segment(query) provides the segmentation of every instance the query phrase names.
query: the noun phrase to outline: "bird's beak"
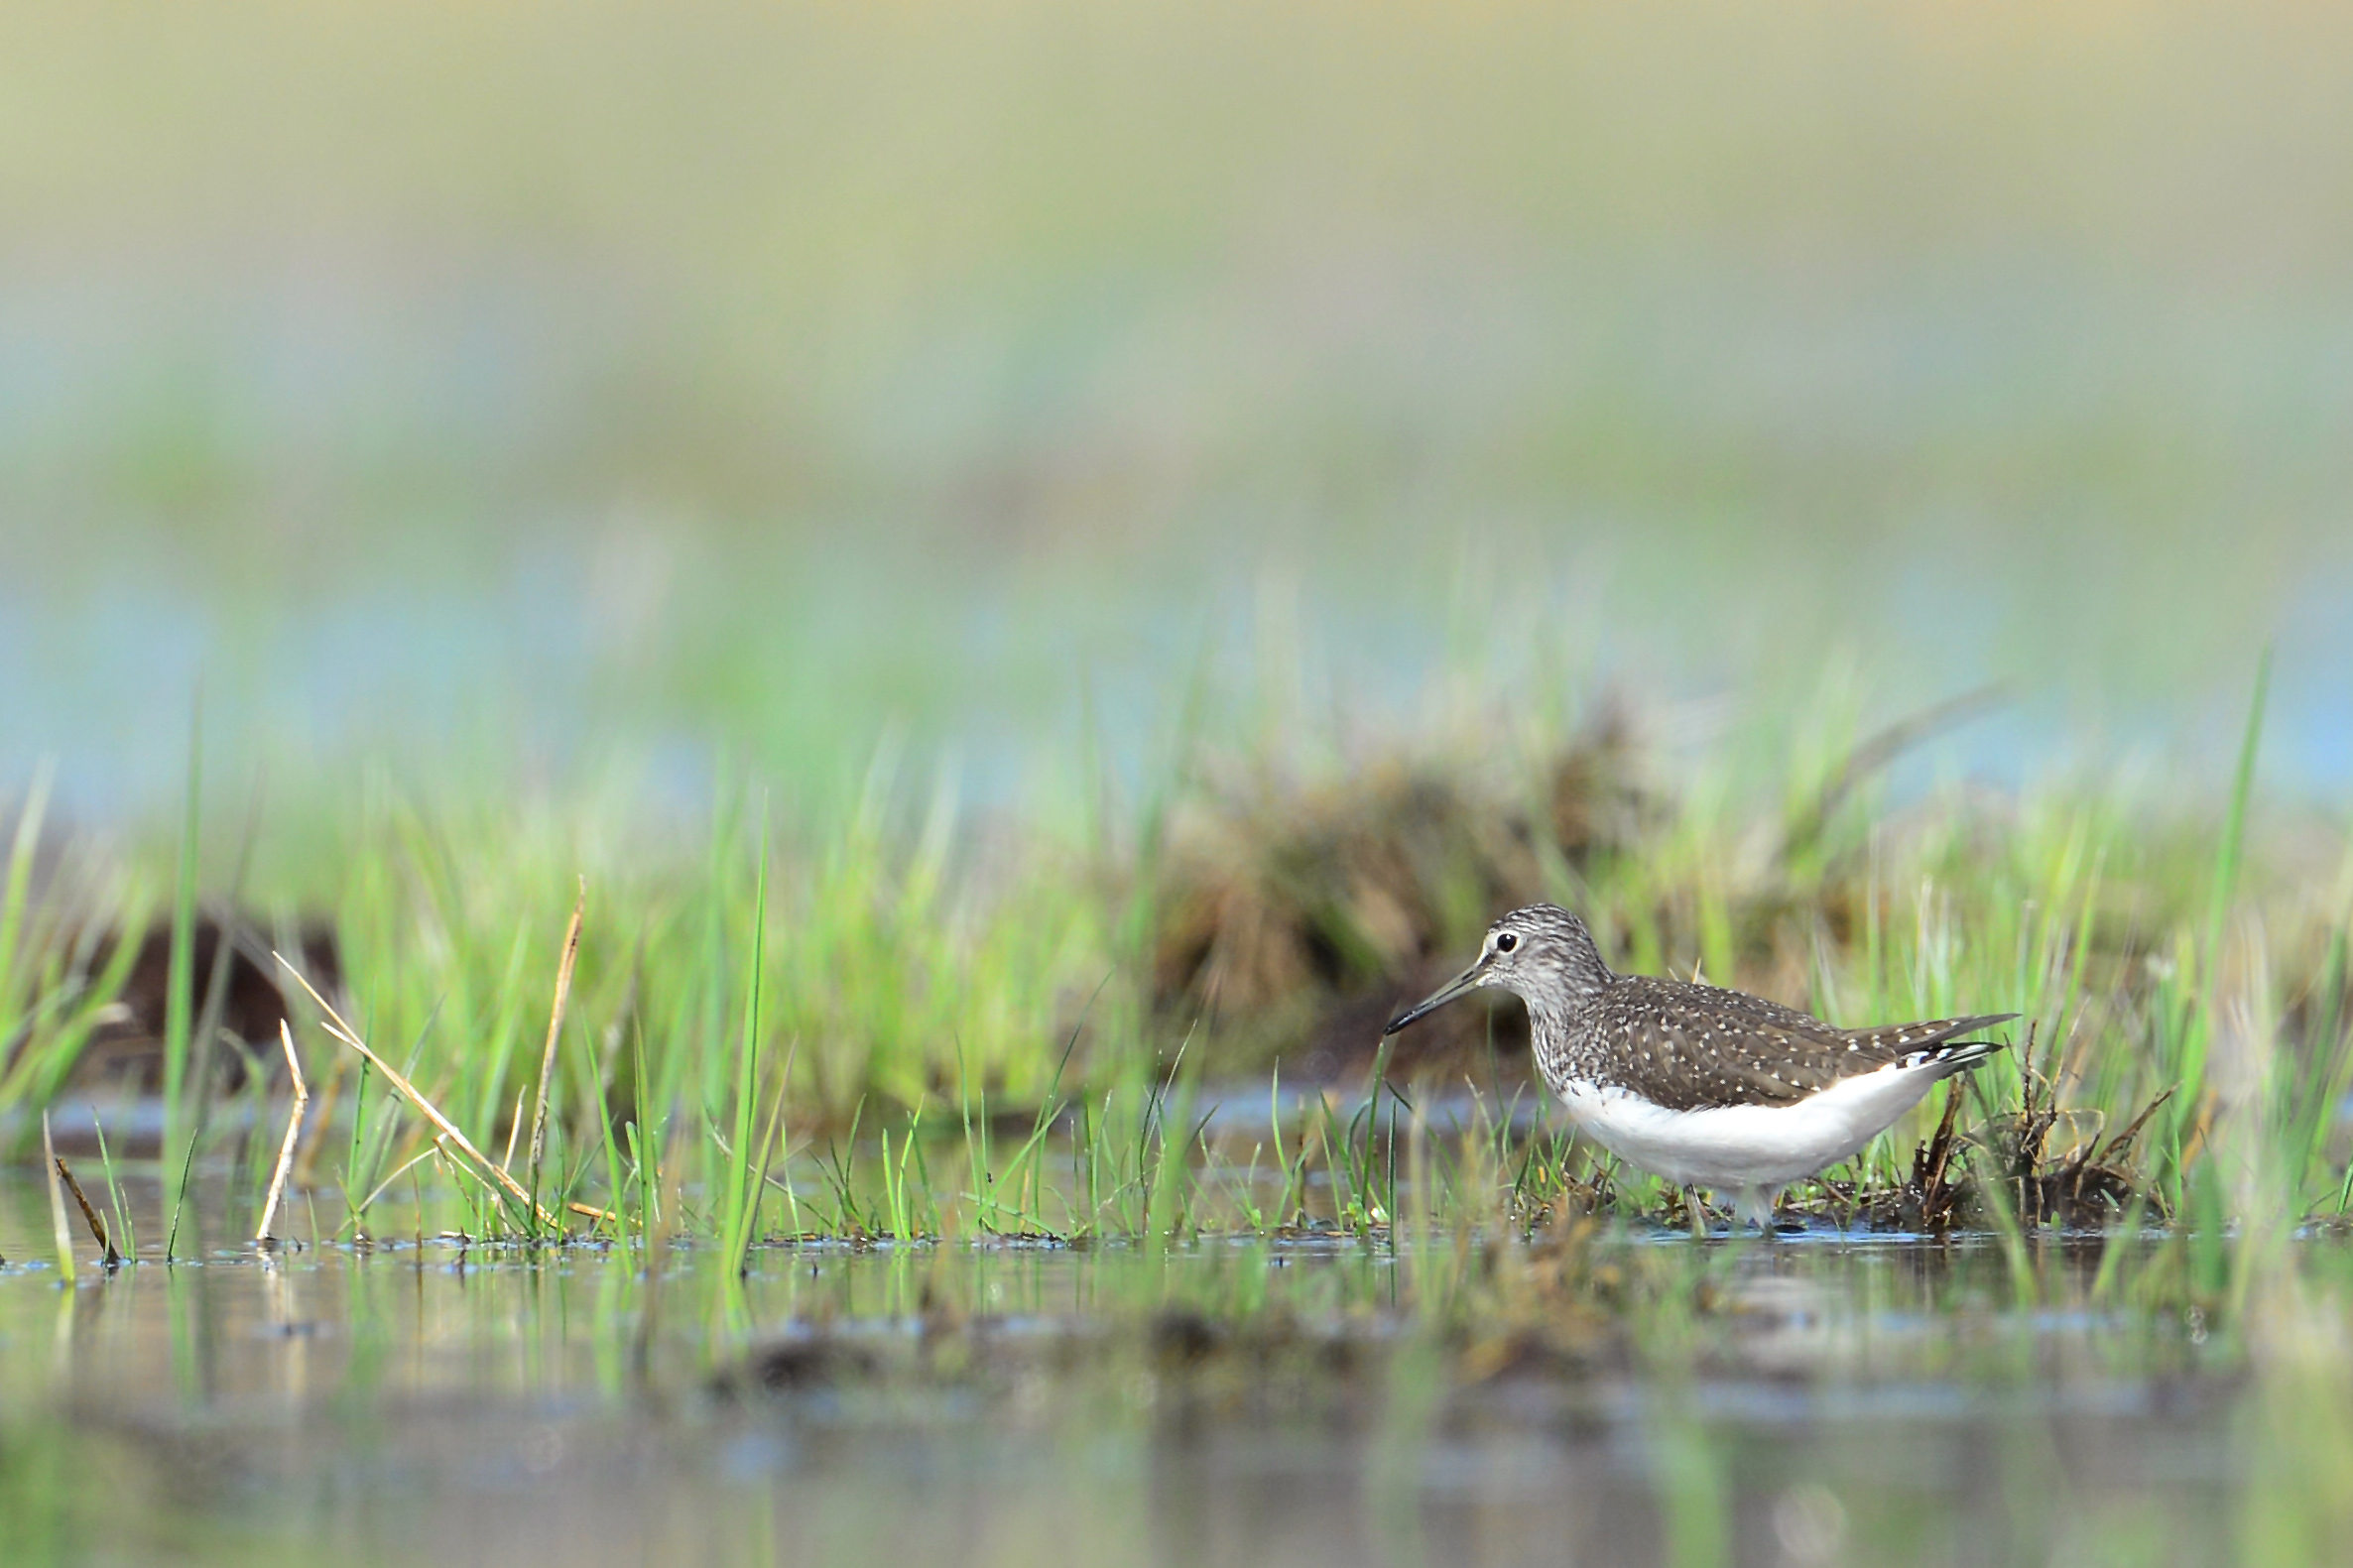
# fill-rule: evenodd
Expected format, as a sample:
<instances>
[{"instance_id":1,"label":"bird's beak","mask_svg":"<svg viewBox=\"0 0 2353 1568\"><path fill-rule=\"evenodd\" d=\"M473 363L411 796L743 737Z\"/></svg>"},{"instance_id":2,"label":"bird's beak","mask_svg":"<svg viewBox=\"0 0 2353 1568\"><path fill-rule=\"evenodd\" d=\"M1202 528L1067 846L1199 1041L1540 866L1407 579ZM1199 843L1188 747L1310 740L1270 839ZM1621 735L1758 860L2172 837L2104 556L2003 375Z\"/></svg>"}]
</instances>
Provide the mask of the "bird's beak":
<instances>
[{"instance_id":1,"label":"bird's beak","mask_svg":"<svg viewBox=\"0 0 2353 1568\"><path fill-rule=\"evenodd\" d=\"M1463 972L1421 1003L1396 1017L1386 1025L1384 1036L1394 1034L1447 1004L1475 989L1481 984L1488 959L1484 954Z\"/></svg>"}]
</instances>

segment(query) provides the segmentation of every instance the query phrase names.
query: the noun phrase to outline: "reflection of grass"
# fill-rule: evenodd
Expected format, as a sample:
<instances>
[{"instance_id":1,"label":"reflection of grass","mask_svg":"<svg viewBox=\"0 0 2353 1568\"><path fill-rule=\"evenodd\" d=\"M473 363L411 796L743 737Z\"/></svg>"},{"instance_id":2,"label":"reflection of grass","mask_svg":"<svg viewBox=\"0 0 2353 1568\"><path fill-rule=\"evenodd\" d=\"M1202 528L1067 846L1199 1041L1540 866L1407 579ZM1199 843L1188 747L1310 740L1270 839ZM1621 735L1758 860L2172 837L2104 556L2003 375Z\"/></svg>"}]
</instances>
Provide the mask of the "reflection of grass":
<instances>
[{"instance_id":1,"label":"reflection of grass","mask_svg":"<svg viewBox=\"0 0 2353 1568\"><path fill-rule=\"evenodd\" d=\"M2200 1543L2235 1519L2254 1561L2323 1560L2341 1538L2344 1260L2309 1249L2235 1333L2166 1302L2099 1310L2090 1249L2030 1236L2016 1265L1996 1246L1694 1248L1586 1218L1563 1218L1526 1242L1450 1215L1418 1185L1402 1188L1398 1244L1218 1237L1148 1249L983 1245L755 1250L748 1278L707 1246L648 1267L634 1248L580 1249L554 1266L449 1242L385 1253L322 1250L56 1290L37 1278L0 1278L0 1387L16 1415L0 1436L13 1562L236 1557L240 1541L374 1540L405 1525L382 1511L497 1480L500 1510L581 1507L583 1486L624 1487L673 1531L706 1518L696 1478L744 1476L701 1461L713 1441L805 1505L773 1510L798 1530L817 1498L863 1502L859 1541L957 1503L965 1519L1021 1510L943 1462L967 1436L989 1444L988 1483L1041 1464L1064 1503L1101 1489L1110 1453L1128 1455L1187 1509L1222 1510L1221 1471L1196 1467L1227 1442L1276 1475L1285 1507L1362 1518L1396 1559L1492 1561L1485 1536L1462 1536L1466 1499L1493 1529L1564 1488L1584 1507L1616 1493L1615 1528L1658 1539L1672 1561L1745 1560L1762 1509L1846 1535L1849 1560L1911 1560L1926 1535L1961 1530L1983 1560L2046 1560L2050 1543L2142 1542L2153 1518ZM335 1324L332 1340L288 1343L256 1334L291 1303ZM580 1461L539 1481L511 1467L552 1426ZM764 1435L830 1456L814 1473L761 1468ZM921 1492L861 1490L888 1455L926 1467ZM308 1361L304 1421L287 1432L275 1380ZM139 1381L159 1375L165 1333L182 1405ZM403 1243L446 1205L385 1220ZM1310 1506L1302 1474L1338 1477L1337 1495ZM1174 1552L1121 1549L1102 1561L1191 1560ZM2037 1310L2009 1311L2015 1266ZM222 1202L223 1182L204 1180L198 1206Z\"/></svg>"}]
</instances>

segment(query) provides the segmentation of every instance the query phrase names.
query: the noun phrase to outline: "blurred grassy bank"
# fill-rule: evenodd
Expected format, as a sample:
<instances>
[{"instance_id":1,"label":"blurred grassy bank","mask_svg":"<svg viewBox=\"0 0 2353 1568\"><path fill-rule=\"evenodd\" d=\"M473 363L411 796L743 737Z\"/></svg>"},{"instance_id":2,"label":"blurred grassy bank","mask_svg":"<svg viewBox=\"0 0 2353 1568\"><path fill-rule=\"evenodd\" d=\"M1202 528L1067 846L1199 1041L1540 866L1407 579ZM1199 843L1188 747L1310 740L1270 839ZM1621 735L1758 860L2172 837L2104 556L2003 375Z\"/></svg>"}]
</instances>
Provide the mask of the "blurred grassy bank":
<instances>
[{"instance_id":1,"label":"blurred grassy bank","mask_svg":"<svg viewBox=\"0 0 2353 1568\"><path fill-rule=\"evenodd\" d=\"M213 8L170 17L33 4L0 19L0 692L14 765L60 752L72 798L168 814L189 688L205 673L224 765L269 755L281 795L347 791L358 751L573 768L598 744L705 759L716 742L838 784L888 722L980 756L985 794L1077 727L1083 674L1112 733L1179 689L1207 646L1272 671L1326 659L1337 694L1392 716L1449 664L1475 679L1566 661L1676 698L1728 685L1791 703L1841 649L1864 663L1889 713L2000 676L2036 698L2016 756L2075 735L2227 737L2256 648L2282 646L2275 770L2291 781L2353 778L2343 664L2352 410L2344 25L2322 10L2164 6L2059 16L2023 7L1531 8L1119 5L902 8ZM1294 645L1262 647L1267 583Z\"/></svg>"}]
</instances>

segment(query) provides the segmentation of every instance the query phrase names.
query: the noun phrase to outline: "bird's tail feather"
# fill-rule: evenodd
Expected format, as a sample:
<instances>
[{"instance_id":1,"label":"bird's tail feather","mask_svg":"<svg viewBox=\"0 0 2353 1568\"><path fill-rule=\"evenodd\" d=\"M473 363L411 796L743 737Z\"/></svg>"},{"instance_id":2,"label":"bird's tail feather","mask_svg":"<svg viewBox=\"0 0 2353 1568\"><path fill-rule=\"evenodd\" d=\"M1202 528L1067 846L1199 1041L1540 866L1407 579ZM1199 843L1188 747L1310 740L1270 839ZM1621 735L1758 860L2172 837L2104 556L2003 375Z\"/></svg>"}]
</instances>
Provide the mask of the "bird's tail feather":
<instances>
[{"instance_id":1,"label":"bird's tail feather","mask_svg":"<svg viewBox=\"0 0 2353 1568\"><path fill-rule=\"evenodd\" d=\"M1972 1068L2009 1047L2006 1041L1986 1039L1945 1040L1904 1059L1905 1066L1934 1067L1939 1078Z\"/></svg>"}]
</instances>

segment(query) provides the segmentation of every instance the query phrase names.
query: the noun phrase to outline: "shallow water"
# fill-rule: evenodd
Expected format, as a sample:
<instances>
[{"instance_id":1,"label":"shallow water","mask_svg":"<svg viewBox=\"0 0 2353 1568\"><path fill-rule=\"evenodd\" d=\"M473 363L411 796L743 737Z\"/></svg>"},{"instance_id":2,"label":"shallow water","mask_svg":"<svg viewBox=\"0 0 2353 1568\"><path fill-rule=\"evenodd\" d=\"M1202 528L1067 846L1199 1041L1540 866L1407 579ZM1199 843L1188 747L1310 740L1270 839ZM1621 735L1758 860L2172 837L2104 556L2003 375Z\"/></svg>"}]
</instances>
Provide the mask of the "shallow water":
<instances>
[{"instance_id":1,"label":"shallow water","mask_svg":"<svg viewBox=\"0 0 2353 1568\"><path fill-rule=\"evenodd\" d=\"M60 1289L44 1189L13 1176L0 1189L0 1487L14 1561L334 1559L338 1561L1258 1562L2201 1562L2232 1556L2242 1487L2231 1438L2249 1387L2193 1325L2089 1306L2096 1249L2052 1247L2040 1262L2037 1302L2022 1306L1998 1247L1807 1235L1771 1246L1628 1235L1603 1243L1625 1272L1681 1272L1691 1290L1610 1316L1564 1295L1553 1335L1424 1329L1415 1255L1336 1238L1203 1242L1168 1251L1031 1245L761 1248L740 1291L728 1289L709 1250L663 1248L651 1272L637 1256L590 1246L538 1255L430 1237L301 1248L274 1259L204 1236L196 1264L148 1261Z\"/></svg>"}]
</instances>

